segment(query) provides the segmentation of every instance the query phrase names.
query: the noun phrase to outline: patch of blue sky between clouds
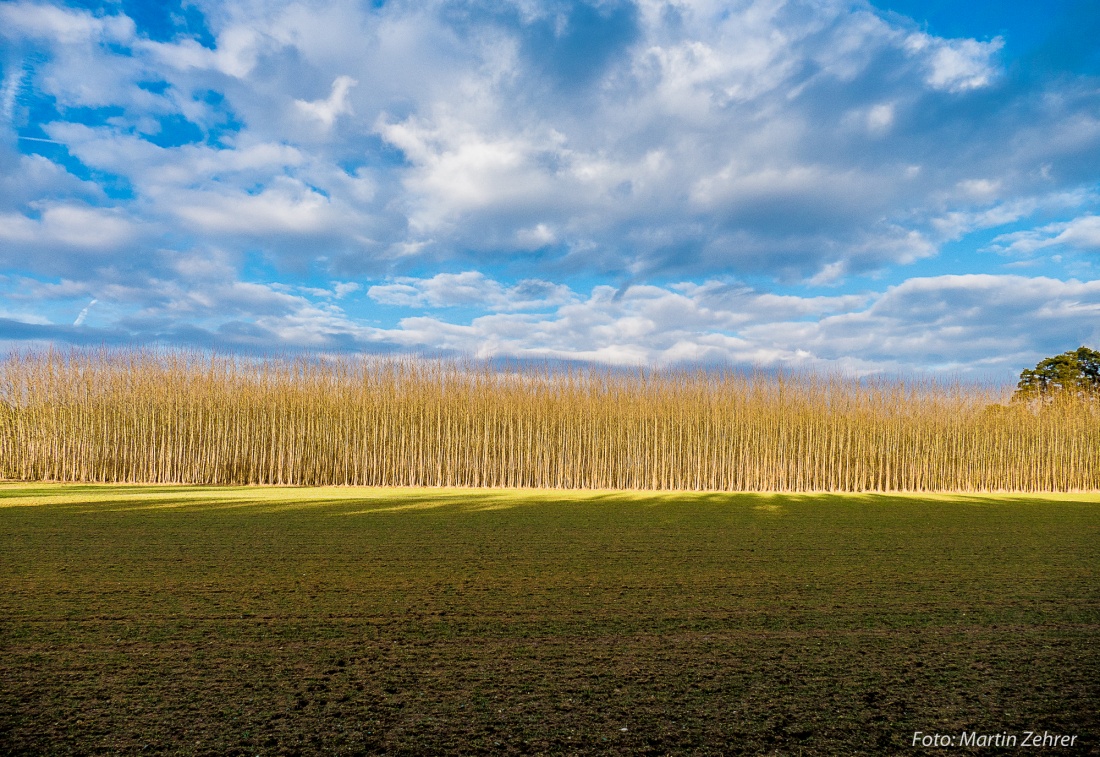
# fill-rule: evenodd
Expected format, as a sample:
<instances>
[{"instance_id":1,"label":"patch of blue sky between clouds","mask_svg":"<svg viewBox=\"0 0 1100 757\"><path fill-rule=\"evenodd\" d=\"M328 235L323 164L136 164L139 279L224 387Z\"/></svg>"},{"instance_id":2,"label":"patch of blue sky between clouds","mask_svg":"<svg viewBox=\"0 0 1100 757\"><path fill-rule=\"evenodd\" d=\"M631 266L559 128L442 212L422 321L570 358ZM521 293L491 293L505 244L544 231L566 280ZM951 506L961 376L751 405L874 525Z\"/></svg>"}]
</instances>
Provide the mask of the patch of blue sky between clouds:
<instances>
[{"instance_id":1,"label":"patch of blue sky between clouds","mask_svg":"<svg viewBox=\"0 0 1100 757\"><path fill-rule=\"evenodd\" d=\"M1007 377L1046 353L1100 342L1097 284L1100 159L1095 3L1058 0L1042 8L990 3L832 2L386 2L125 2L7 2L0 6L0 166L0 337L8 342L127 337L134 343L183 344L255 351L286 349L445 351L628 363L706 361L828 367L857 372L959 372Z\"/></svg>"},{"instance_id":2,"label":"patch of blue sky between clouds","mask_svg":"<svg viewBox=\"0 0 1100 757\"><path fill-rule=\"evenodd\" d=\"M1000 36L1006 41L1004 54L1015 74L1026 77L1058 71L1074 74L1100 74L1100 48L1095 43L1100 34L1100 7L1091 0L1049 0L1041 3L982 0L960 3L949 0L872 0L873 5L888 13L894 13L900 22L913 22L936 36L985 40Z\"/></svg>"}]
</instances>

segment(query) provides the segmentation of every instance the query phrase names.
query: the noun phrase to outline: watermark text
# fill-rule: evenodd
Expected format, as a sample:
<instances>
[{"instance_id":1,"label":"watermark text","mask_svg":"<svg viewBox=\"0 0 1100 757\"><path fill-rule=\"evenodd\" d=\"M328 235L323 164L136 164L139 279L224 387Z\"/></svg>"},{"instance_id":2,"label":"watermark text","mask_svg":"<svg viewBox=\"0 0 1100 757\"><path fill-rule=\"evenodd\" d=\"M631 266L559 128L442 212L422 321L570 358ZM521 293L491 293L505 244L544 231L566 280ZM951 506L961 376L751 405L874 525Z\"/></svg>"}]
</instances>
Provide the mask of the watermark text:
<instances>
[{"instance_id":1,"label":"watermark text","mask_svg":"<svg viewBox=\"0 0 1100 757\"><path fill-rule=\"evenodd\" d=\"M1013 733L1005 731L992 733L985 733L977 731L964 731L957 733L947 733L915 731L912 737L911 746L929 748L939 747L943 748L960 747L1007 747L1040 748L1071 747L1076 746L1078 735L1052 733L1048 731L1024 731Z\"/></svg>"}]
</instances>

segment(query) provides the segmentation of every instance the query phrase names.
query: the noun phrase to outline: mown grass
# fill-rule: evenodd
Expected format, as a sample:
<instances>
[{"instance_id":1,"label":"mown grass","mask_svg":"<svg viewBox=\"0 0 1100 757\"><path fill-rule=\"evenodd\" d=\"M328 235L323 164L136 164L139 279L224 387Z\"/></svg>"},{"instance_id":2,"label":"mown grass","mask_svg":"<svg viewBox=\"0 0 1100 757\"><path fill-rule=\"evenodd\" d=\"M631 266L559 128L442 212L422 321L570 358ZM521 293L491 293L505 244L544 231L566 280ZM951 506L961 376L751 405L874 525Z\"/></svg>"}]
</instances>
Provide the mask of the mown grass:
<instances>
[{"instance_id":1,"label":"mown grass","mask_svg":"<svg viewBox=\"0 0 1100 757\"><path fill-rule=\"evenodd\" d=\"M1046 730L1080 735L1074 754L1100 752L1100 506L1100 495L998 496L829 495L253 488L7 484L0 494L0 753L386 754L878 754L908 751L913 732Z\"/></svg>"}]
</instances>

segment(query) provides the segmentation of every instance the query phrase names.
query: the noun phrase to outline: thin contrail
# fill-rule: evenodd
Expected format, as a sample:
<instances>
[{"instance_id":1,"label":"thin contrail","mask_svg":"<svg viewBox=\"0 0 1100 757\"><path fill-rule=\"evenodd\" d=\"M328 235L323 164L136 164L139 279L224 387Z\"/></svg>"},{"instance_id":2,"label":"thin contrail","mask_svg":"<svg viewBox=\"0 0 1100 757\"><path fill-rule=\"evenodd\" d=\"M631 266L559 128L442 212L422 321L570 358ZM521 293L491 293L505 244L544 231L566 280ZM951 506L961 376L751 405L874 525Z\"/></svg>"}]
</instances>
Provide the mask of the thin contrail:
<instances>
[{"instance_id":1,"label":"thin contrail","mask_svg":"<svg viewBox=\"0 0 1100 757\"><path fill-rule=\"evenodd\" d=\"M73 324L75 326L82 326L85 320L91 307L95 305L99 300L93 298L89 304L79 313Z\"/></svg>"},{"instance_id":2,"label":"thin contrail","mask_svg":"<svg viewBox=\"0 0 1100 757\"><path fill-rule=\"evenodd\" d=\"M18 136L18 140L23 140L41 142L63 145L66 143L55 140L43 138L30 137L24 136Z\"/></svg>"}]
</instances>

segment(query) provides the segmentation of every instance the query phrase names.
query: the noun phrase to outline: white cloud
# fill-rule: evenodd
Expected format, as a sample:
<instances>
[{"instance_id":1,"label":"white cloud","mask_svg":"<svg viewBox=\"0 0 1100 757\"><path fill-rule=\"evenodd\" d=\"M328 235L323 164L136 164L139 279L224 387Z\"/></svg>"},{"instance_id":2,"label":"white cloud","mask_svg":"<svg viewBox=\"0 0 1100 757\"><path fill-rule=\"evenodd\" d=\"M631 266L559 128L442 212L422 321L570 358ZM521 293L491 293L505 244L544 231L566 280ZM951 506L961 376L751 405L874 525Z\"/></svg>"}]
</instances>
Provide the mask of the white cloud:
<instances>
[{"instance_id":1,"label":"white cloud","mask_svg":"<svg viewBox=\"0 0 1100 757\"><path fill-rule=\"evenodd\" d=\"M515 239L516 246L520 249L529 250L534 250L554 244L557 240L557 236L551 227L544 223L540 223L531 228L520 229L516 232Z\"/></svg>"},{"instance_id":2,"label":"white cloud","mask_svg":"<svg viewBox=\"0 0 1100 757\"><path fill-rule=\"evenodd\" d=\"M339 115L351 112L348 97L349 90L358 84L357 80L345 75L337 77L333 82L331 93L327 99L314 101L295 100L295 104L304 114L319 121L326 129L331 127Z\"/></svg>"},{"instance_id":3,"label":"white cloud","mask_svg":"<svg viewBox=\"0 0 1100 757\"><path fill-rule=\"evenodd\" d=\"M163 333L174 323L202 324L207 339L240 346L333 349L373 349L391 346L437 354L440 350L479 356L588 360L623 365L665 365L702 362L843 371L854 374L931 374L1008 380L1043 356L1100 340L1100 283L1037 277L973 275L914 278L881 291L831 296L779 295L734 282L685 282L668 286L638 285L617 289L599 284L583 295L539 280L507 285L475 272L378 284L367 291L372 300L399 307L472 309L476 315L450 320L441 314L411 316L388 328L366 325L348 315L336 301L355 287L339 282L327 290L199 277L186 286L167 280L151 281L143 288L107 287L96 299L107 304L105 314L126 304L139 310L121 320L138 341ZM84 286L72 281L23 289L34 299L87 297Z\"/></svg>"},{"instance_id":4,"label":"white cloud","mask_svg":"<svg viewBox=\"0 0 1100 757\"><path fill-rule=\"evenodd\" d=\"M64 204L44 205L38 218L33 218L17 213L0 214L0 239L10 245L46 250L54 246L87 250L108 251L127 244L137 236L137 227L123 215L115 210Z\"/></svg>"},{"instance_id":5,"label":"white cloud","mask_svg":"<svg viewBox=\"0 0 1100 757\"><path fill-rule=\"evenodd\" d=\"M0 5L0 35L14 38L25 37L40 38L63 44L73 44L91 41L126 42L135 36L135 25L129 17L121 14L102 16L96 16L86 11L67 9L44 3L18 2L8 2Z\"/></svg>"},{"instance_id":6,"label":"white cloud","mask_svg":"<svg viewBox=\"0 0 1100 757\"><path fill-rule=\"evenodd\" d=\"M4 170L0 170L0 197L7 201L6 205L10 210L21 209L27 211L40 204L45 197L64 197L71 204L81 203L98 204L108 200L101 186L93 181L79 179L66 171L59 165L40 155L21 155L6 162L0 155L0 163ZM0 203L0 213L3 207Z\"/></svg>"},{"instance_id":7,"label":"white cloud","mask_svg":"<svg viewBox=\"0 0 1100 757\"><path fill-rule=\"evenodd\" d=\"M1089 215L1076 219L1068 224L1053 240L1053 242L1090 251L1100 251L1100 216Z\"/></svg>"},{"instance_id":8,"label":"white cloud","mask_svg":"<svg viewBox=\"0 0 1100 757\"><path fill-rule=\"evenodd\" d=\"M152 195L169 188L192 189L217 182L232 181L250 188L258 180L269 181L292 169L305 165L310 158L297 147L275 142L246 142L227 148L190 144L174 148L162 148L133 134L119 134L108 128L94 128L79 124L55 123L47 127L48 133L61 143L87 166L117 174L133 174L135 182Z\"/></svg>"},{"instance_id":9,"label":"white cloud","mask_svg":"<svg viewBox=\"0 0 1100 757\"><path fill-rule=\"evenodd\" d=\"M144 199L144 213L166 227L183 227L189 233L204 236L211 246L233 246L227 235L266 239L276 248L302 250L301 237L313 234L340 241L343 247L361 246L370 236L371 217L360 208L371 204L377 187L366 170L350 175L340 168L321 162L298 147L270 142L247 143L244 139L237 147L217 148L199 144L164 149L132 135L117 135L109 129L70 124L50 125L49 133L67 145L70 152L91 168L112 173L133 173L136 187ZM307 247L302 254L313 254Z\"/></svg>"},{"instance_id":10,"label":"white cloud","mask_svg":"<svg viewBox=\"0 0 1100 757\"><path fill-rule=\"evenodd\" d=\"M606 268L652 273L676 268L669 251L694 247L697 272L768 270L780 276L823 277L826 269L845 275L928 257L936 252L935 218L999 199L1014 190L996 174L976 180L964 164L935 164L918 176L905 170L930 157L925 145L906 145L907 130L897 128L927 87L960 95L993 81L1000 41L951 40L903 32L870 12L851 12L840 4L820 4L794 15L781 3L759 3L735 8L695 3L676 6L674 28L665 12L644 5L639 36L580 105L554 92L540 102L524 96L523 86L535 86L520 63L509 77L473 76L402 118L387 116L375 122L379 135L406 156L401 206L407 210L412 239L433 237L433 255L452 247L485 251L594 244L602 248L596 259ZM837 85L880 76L890 83L842 98L860 118L861 137L882 140L883 160L863 159L861 144L842 145L853 138L842 105L828 102ZM897 239L921 240L918 250L898 254ZM939 195L958 193L947 208L936 205ZM1005 172L1003 155L989 162ZM717 250L753 250L750 256ZM899 51L913 61L899 63Z\"/></svg>"},{"instance_id":11,"label":"white cloud","mask_svg":"<svg viewBox=\"0 0 1100 757\"><path fill-rule=\"evenodd\" d=\"M1032 230L1014 232L1000 235L994 239L992 249L1011 254L1023 254L1027 255L1046 248L1063 246L1089 252L1100 251L1100 217L1092 214L1079 217L1069 222L1051 224Z\"/></svg>"},{"instance_id":12,"label":"white cloud","mask_svg":"<svg viewBox=\"0 0 1100 757\"><path fill-rule=\"evenodd\" d=\"M868 131L874 135L882 135L888 132L893 124L895 119L895 106L891 103L881 103L873 106L869 109L866 118Z\"/></svg>"},{"instance_id":13,"label":"white cloud","mask_svg":"<svg viewBox=\"0 0 1100 757\"><path fill-rule=\"evenodd\" d=\"M142 39L137 47L149 54L151 58L179 71L186 71L192 69L217 71L239 79L247 77L256 66L263 40L258 32L247 25L229 26L218 34L215 49L206 48L191 38L169 43Z\"/></svg>"},{"instance_id":14,"label":"white cloud","mask_svg":"<svg viewBox=\"0 0 1100 757\"><path fill-rule=\"evenodd\" d=\"M332 294L330 295L337 299L341 299L350 294L357 291L362 288L358 283L352 282L332 282Z\"/></svg>"},{"instance_id":15,"label":"white cloud","mask_svg":"<svg viewBox=\"0 0 1100 757\"><path fill-rule=\"evenodd\" d=\"M331 227L335 219L329 199L300 182L290 179L280 179L271 187L257 194L233 192L182 192L176 196L173 212L187 223L209 232L267 236L281 232L304 234L322 232Z\"/></svg>"},{"instance_id":16,"label":"white cloud","mask_svg":"<svg viewBox=\"0 0 1100 757\"><path fill-rule=\"evenodd\" d=\"M87 306L82 309L72 324L75 326L81 326L85 322L90 310L99 301L95 299L92 299Z\"/></svg>"},{"instance_id":17,"label":"white cloud","mask_svg":"<svg viewBox=\"0 0 1100 757\"><path fill-rule=\"evenodd\" d=\"M933 165L916 181L901 170L914 162L902 144L897 161L866 162L836 139L849 136L843 113L862 112L865 134L895 148L899 123L921 84L960 93L991 79L999 41L952 40L904 32L867 10L830 2L793 10L782 3L641 5L636 40L618 50L594 91L545 90L546 82L522 36L529 31L501 18L459 30L438 4L390 4L372 11L344 0L312 3L228 4L205 8L215 43L212 50L187 37L158 43L125 26L126 17L52 10L37 21L22 21L19 34L99 40L129 35L133 57L86 45L79 61L57 47L52 89L67 101L183 110L204 128L217 122L217 108L202 99L213 86L247 125L223 150L199 145L157 149L135 132L133 116L94 130L96 137L72 140L76 124L52 123L49 130L88 164L123 175L145 195L132 207L193 224L214 246L227 244L218 236L246 226L253 237L269 219L272 231L318 229L327 202L329 233L377 257L401 250L406 258L517 250L573 249L594 243L601 252L588 258L603 268L655 273L674 265L669 250L694 248L700 275L736 268L805 278L864 271L925 256L893 253L894 240L910 233L931 243L932 218L912 212L937 193L972 179L965 166ZM375 134L403 153L408 163L360 175L338 169ZM831 126L825 92L875 74L885 59L890 61L889 86L862 94L853 90ZM553 17L558 36L570 32L568 10L527 9L520 14L531 25ZM972 212L966 206L990 198L964 192L935 216ZM172 85L158 96L134 85L141 79L162 77ZM280 172L313 189L291 200ZM312 101L288 95L329 87L329 97ZM1001 194L1013 191L999 176L982 177ZM302 115L324 128L324 142L302 124ZM178 187L186 195L179 211L167 207ZM899 50L911 57L911 65L888 55Z\"/></svg>"},{"instance_id":18,"label":"white cloud","mask_svg":"<svg viewBox=\"0 0 1100 757\"><path fill-rule=\"evenodd\" d=\"M0 34L6 53L0 107L5 128L46 136L59 144L0 141L0 257L6 267L71 281L81 292L59 323L95 294L97 323L131 307L135 332L168 333L175 322L209 328L211 341L297 339L310 344L395 345L616 360L731 359L779 364L821 361L867 370L883 365L952 364L960 353L946 339L982 339L972 324L925 322L923 305L981 290L986 300L967 306L979 315L1027 328L991 304L1003 292L1027 293L1019 280L912 279L894 290L820 297L818 286L837 293L906 278L903 266L933 258L952 239L956 268L1000 272L1004 258L968 253L975 230L997 229L994 249L1025 255L1057 246L1063 270L1087 279L1090 253L1100 248L1096 188L1100 134L1096 90L1083 80L1000 80L1002 40L942 39L848 2L638 2L636 15L603 4L588 22L619 24L585 42L572 7L530 2L491 6L439 0L370 4L341 0L204 3L200 3L210 38L155 41L114 6L97 13L26 2L0 3ZM367 316L394 317L394 308L461 308L465 318L431 311L379 332L344 314L340 307L376 307ZM311 280L236 286L245 260L262 260L281 275L309 270ZM1093 295L1063 283L1041 285L1069 311ZM734 277L792 287L783 298L725 282ZM1072 318L1050 317L1047 336L1081 333ZM886 317L884 307L904 299L912 313ZM558 282L587 281L583 293ZM358 280L369 296L351 297Z\"/></svg>"},{"instance_id":19,"label":"white cloud","mask_svg":"<svg viewBox=\"0 0 1100 757\"><path fill-rule=\"evenodd\" d=\"M404 179L415 208L409 220L417 233L429 233L457 220L465 213L489 208L506 211L517 207L535 209L543 202L560 203L554 174L538 161L541 155L553 162L561 156L561 137L553 132L541 135L523 134L494 137L482 134L474 125L443 115L433 125L414 117L399 123L379 122L379 131L386 141L403 151L415 167Z\"/></svg>"},{"instance_id":20,"label":"white cloud","mask_svg":"<svg viewBox=\"0 0 1100 757\"><path fill-rule=\"evenodd\" d=\"M442 273L428 279L398 278L393 283L371 286L367 293L372 300L384 305L419 308L472 307L493 312L544 309L563 304L575 299L568 287L539 280L523 280L509 288L475 270L456 274Z\"/></svg>"},{"instance_id":21,"label":"white cloud","mask_svg":"<svg viewBox=\"0 0 1100 757\"><path fill-rule=\"evenodd\" d=\"M928 70L926 82L931 87L952 92L962 92L987 86L998 72L993 58L1004 47L1004 40L999 36L985 43L974 39L948 39L938 38L922 33L913 33L906 41L906 46L910 53L921 56Z\"/></svg>"},{"instance_id":22,"label":"white cloud","mask_svg":"<svg viewBox=\"0 0 1100 757\"><path fill-rule=\"evenodd\" d=\"M25 72L20 68L8 71L0 88L0 121L7 123L12 120L16 98L24 77Z\"/></svg>"},{"instance_id":23,"label":"white cloud","mask_svg":"<svg viewBox=\"0 0 1100 757\"><path fill-rule=\"evenodd\" d=\"M1008 276L968 275L915 278L880 293L826 297L779 296L717 282L678 285L674 288L632 287L620 296L610 287L595 287L588 298L563 305L552 315L502 314L478 317L463 325L425 316L404 319L398 328L385 332L386 338L399 344L449 349L469 354L595 360L625 365L705 361L840 370L859 373L934 370L948 375L997 376L1005 380L1045 354L1100 337L1095 325L1100 314L1100 283Z\"/></svg>"},{"instance_id":24,"label":"white cloud","mask_svg":"<svg viewBox=\"0 0 1100 757\"><path fill-rule=\"evenodd\" d=\"M989 201L997 198L1002 188L1002 182L998 180L982 179L968 179L958 183L958 187L962 193L978 201Z\"/></svg>"}]
</instances>

